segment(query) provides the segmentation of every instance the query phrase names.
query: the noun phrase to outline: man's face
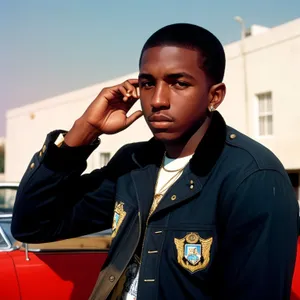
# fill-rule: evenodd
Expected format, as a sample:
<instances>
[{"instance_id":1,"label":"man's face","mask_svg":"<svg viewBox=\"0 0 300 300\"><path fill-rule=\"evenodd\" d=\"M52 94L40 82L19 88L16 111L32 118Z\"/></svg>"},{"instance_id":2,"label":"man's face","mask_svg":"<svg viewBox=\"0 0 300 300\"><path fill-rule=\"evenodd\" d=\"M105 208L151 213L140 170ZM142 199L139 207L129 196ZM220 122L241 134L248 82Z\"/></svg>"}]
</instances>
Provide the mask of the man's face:
<instances>
[{"instance_id":1,"label":"man's face","mask_svg":"<svg viewBox=\"0 0 300 300\"><path fill-rule=\"evenodd\" d=\"M146 50L143 54L141 61L139 79L140 96L143 113L147 123L156 138L162 141L169 142L176 141L180 139L188 139L201 126L207 115L209 87L208 80L204 72L200 67L201 58L198 51L174 46L158 46Z\"/></svg>"}]
</instances>

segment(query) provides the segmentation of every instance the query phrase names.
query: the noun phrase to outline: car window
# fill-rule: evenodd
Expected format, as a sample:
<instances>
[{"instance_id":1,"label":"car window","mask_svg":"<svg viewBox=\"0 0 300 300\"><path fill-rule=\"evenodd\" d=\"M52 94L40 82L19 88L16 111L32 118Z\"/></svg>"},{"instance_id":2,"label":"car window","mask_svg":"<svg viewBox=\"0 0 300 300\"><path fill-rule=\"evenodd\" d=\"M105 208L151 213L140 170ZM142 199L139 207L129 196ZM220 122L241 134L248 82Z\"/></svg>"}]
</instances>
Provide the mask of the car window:
<instances>
[{"instance_id":1,"label":"car window","mask_svg":"<svg viewBox=\"0 0 300 300\"><path fill-rule=\"evenodd\" d=\"M0 251L2 250L6 250L11 247L10 243L1 225L0 226Z\"/></svg>"},{"instance_id":2,"label":"car window","mask_svg":"<svg viewBox=\"0 0 300 300\"><path fill-rule=\"evenodd\" d=\"M17 189L16 187L0 187L0 214L11 214L13 209L13 207L15 200Z\"/></svg>"},{"instance_id":3,"label":"car window","mask_svg":"<svg viewBox=\"0 0 300 300\"><path fill-rule=\"evenodd\" d=\"M0 230L0 249L2 249L6 247L7 247L7 245L6 241L5 241L3 236L2 235Z\"/></svg>"}]
</instances>

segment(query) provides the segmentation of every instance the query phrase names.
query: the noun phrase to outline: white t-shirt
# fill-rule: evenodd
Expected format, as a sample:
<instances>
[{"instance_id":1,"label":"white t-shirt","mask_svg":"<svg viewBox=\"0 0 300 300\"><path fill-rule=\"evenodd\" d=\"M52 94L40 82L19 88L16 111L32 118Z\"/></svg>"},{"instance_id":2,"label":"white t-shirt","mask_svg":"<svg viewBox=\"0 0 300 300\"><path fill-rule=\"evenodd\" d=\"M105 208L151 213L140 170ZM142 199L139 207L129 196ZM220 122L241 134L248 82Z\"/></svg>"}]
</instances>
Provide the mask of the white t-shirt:
<instances>
[{"instance_id":1,"label":"white t-shirt","mask_svg":"<svg viewBox=\"0 0 300 300\"><path fill-rule=\"evenodd\" d=\"M159 193L160 194L165 194L168 189L175 183L182 174L182 172L179 173L175 170L179 170L185 167L189 161L191 159L192 155L180 158L173 159L166 157L165 158L163 163L164 167L160 169L155 190L155 194ZM138 259L134 258L126 269L125 274L126 278L122 295L121 299L126 300L136 300L137 298L138 283L139 275L139 264ZM164 168L169 171L175 171L173 172L168 172L164 170Z\"/></svg>"}]
</instances>

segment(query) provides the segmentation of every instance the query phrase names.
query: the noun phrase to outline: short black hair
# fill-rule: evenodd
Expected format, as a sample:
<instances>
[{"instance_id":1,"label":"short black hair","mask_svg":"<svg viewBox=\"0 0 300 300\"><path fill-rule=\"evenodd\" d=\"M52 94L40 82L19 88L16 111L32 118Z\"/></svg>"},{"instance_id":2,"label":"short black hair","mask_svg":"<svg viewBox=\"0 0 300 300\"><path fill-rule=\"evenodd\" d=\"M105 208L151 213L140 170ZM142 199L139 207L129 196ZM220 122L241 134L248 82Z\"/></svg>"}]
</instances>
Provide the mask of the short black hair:
<instances>
[{"instance_id":1,"label":"short black hair","mask_svg":"<svg viewBox=\"0 0 300 300\"><path fill-rule=\"evenodd\" d=\"M203 64L200 67L212 81L213 84L219 83L223 81L225 66L225 55L223 47L220 41L209 31L197 25L186 23L176 23L163 27L150 36L143 47L140 55L139 66L141 62L144 51L150 48L158 46L177 46L189 49L198 50L201 55Z\"/></svg>"}]
</instances>

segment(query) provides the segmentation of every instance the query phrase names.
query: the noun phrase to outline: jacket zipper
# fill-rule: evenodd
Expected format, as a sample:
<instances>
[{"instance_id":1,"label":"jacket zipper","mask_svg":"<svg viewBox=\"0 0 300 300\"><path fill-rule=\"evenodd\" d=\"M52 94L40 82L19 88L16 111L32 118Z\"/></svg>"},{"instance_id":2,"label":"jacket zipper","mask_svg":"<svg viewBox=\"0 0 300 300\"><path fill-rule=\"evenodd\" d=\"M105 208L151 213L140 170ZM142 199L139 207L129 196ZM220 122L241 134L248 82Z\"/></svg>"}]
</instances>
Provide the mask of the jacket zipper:
<instances>
[{"instance_id":1,"label":"jacket zipper","mask_svg":"<svg viewBox=\"0 0 300 300\"><path fill-rule=\"evenodd\" d=\"M129 263L133 256L132 254L129 259L128 258L125 264L125 267L122 271L120 277L121 277L123 273L126 269ZM115 289L117 284L118 284L118 280L114 285L109 291L108 294L106 291L105 298L106 299L108 297L111 292ZM138 242L140 238L141 232L141 228L139 232L139 237L134 247L135 250L133 252L133 255L138 245ZM140 217L140 213L138 213L139 219ZM138 226L141 227L141 226L142 225ZM141 225L141 222L140 223Z\"/></svg>"},{"instance_id":2,"label":"jacket zipper","mask_svg":"<svg viewBox=\"0 0 300 300\"><path fill-rule=\"evenodd\" d=\"M143 239L141 251L140 266L141 268L142 263L142 259L143 255L144 245L146 237L147 227L148 229L148 223L150 216L150 214L147 218L145 226L144 234Z\"/></svg>"},{"instance_id":3,"label":"jacket zipper","mask_svg":"<svg viewBox=\"0 0 300 300\"><path fill-rule=\"evenodd\" d=\"M139 264L139 272L142 266L143 254L144 246L146 235L147 230L148 226L148 222L150 217L150 214L147 218L145 226L144 234L143 239L141 251L141 254ZM138 284L137 295L139 294L139 290L141 286L141 282L140 281L141 277L140 276L140 271L139 273ZM140 222L140 230L142 229L141 226L142 228L141 223L143 222ZM140 221L142 221L141 219L140 217Z\"/></svg>"},{"instance_id":4,"label":"jacket zipper","mask_svg":"<svg viewBox=\"0 0 300 300\"><path fill-rule=\"evenodd\" d=\"M142 245L141 251L140 266L141 268L142 263L143 253L145 240L147 231L148 225L149 220L152 215L157 208L156 206L155 209L152 213L150 213L151 209L151 205L150 208L148 216L146 221L144 233ZM161 170L158 170L156 174L156 181L154 187L154 193L152 198L154 198L157 185L158 175L159 177L159 171ZM160 199L161 202L164 197L165 196L163 196L162 199ZM162 162L163 164L163 161Z\"/></svg>"}]
</instances>

